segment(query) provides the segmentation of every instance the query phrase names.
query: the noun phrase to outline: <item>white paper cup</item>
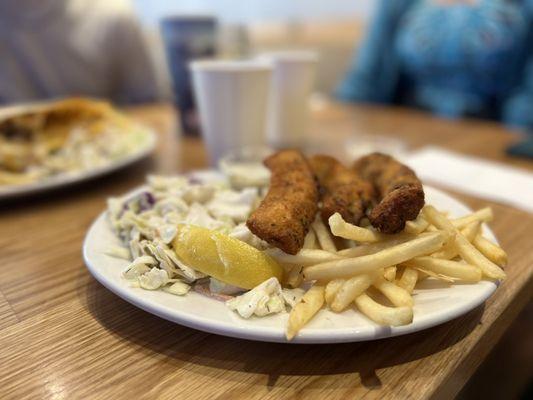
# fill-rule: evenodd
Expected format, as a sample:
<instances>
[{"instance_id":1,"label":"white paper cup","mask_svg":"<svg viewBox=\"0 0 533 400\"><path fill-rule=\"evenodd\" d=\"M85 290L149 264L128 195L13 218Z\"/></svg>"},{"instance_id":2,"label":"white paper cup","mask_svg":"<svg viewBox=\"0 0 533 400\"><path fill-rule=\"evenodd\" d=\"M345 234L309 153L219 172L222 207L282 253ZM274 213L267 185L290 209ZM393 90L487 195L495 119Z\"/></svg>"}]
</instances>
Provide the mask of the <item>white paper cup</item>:
<instances>
[{"instance_id":1,"label":"white paper cup","mask_svg":"<svg viewBox=\"0 0 533 400\"><path fill-rule=\"evenodd\" d=\"M305 141L309 120L309 97L314 87L318 57L317 53L310 51L281 51L261 54L256 59L272 64L273 70L272 89L269 104L269 110L267 126L267 136L268 144L277 147L300 147Z\"/></svg>"},{"instance_id":2,"label":"white paper cup","mask_svg":"<svg viewBox=\"0 0 533 400\"><path fill-rule=\"evenodd\" d=\"M212 166L216 166L220 158L243 147L258 147L265 144L266 138L266 122L272 67L267 63L256 60L248 61L211 60L209 61L195 61L191 63L194 90L199 111L203 137L206 144Z\"/></svg>"}]
</instances>

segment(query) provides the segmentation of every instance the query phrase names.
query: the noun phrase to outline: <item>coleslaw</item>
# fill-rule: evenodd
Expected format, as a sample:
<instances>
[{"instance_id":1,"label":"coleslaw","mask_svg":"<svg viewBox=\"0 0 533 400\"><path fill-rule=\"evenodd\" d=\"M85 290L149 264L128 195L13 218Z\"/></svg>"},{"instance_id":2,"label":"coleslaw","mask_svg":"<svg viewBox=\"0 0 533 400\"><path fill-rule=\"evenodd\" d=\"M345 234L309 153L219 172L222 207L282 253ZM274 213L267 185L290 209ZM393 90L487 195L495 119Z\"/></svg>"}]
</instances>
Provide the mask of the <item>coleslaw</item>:
<instances>
[{"instance_id":1,"label":"coleslaw","mask_svg":"<svg viewBox=\"0 0 533 400\"><path fill-rule=\"evenodd\" d=\"M130 262L121 274L132 286L146 290L161 290L176 295L186 295L192 288L201 293L208 293L214 297L226 299L227 306L244 318L255 316L261 317L270 314L284 312L295 304L303 294L303 289L284 289L276 278L271 278L249 291L220 281L195 270L178 259L172 247L172 242L177 233L179 224L195 225L223 233L240 240L260 250L271 247L252 233L244 223L263 197L268 180L256 180L256 186L235 186L227 175L205 172L184 176L149 176L145 187L133 194L108 200L108 220L113 230L120 239L123 246L110 248L107 255L128 259Z\"/></svg>"}]
</instances>

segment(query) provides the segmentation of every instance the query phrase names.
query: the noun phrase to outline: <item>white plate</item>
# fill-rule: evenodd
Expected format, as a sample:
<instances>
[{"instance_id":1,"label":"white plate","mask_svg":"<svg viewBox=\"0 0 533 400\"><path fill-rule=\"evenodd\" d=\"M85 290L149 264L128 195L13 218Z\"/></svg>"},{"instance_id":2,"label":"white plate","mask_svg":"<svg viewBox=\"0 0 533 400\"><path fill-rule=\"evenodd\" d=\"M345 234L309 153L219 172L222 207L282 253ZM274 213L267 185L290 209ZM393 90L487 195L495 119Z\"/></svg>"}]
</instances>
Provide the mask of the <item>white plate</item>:
<instances>
[{"instance_id":1,"label":"white plate","mask_svg":"<svg viewBox=\"0 0 533 400\"><path fill-rule=\"evenodd\" d=\"M243 319L227 308L224 303L207 297L192 291L185 296L181 297L160 291L151 291L129 287L129 283L120 276L128 261L111 257L105 254L110 246L119 244L107 221L105 213L102 213L95 221L87 233L83 248L84 259L92 275L107 288L125 300L146 311L171 321L199 330L232 337L271 342L286 342L284 331L288 314L281 314L259 318ZM330 343L353 342L396 336L419 331L451 320L470 311L484 302L496 290L496 284L488 281L482 281L476 284L456 284L450 287L432 279L427 279L418 285L414 293L414 319L411 324L399 327L379 326L362 315L354 309L338 314L323 309L300 333L291 343ZM469 208L439 190L425 186L426 202L449 212L451 216L458 217L471 212ZM492 232L485 227L485 234L494 241L496 240Z\"/></svg>"},{"instance_id":2,"label":"white plate","mask_svg":"<svg viewBox=\"0 0 533 400\"><path fill-rule=\"evenodd\" d=\"M137 162L151 154L155 147L156 141L156 137L155 133L147 128L142 127L143 131L146 137L142 144L133 152L125 157L113 161L108 164L98 167L86 170L69 173L61 173L51 177L48 177L40 181L33 182L26 184L0 186L0 200L32 194L70 185L108 174L128 166Z\"/></svg>"}]
</instances>

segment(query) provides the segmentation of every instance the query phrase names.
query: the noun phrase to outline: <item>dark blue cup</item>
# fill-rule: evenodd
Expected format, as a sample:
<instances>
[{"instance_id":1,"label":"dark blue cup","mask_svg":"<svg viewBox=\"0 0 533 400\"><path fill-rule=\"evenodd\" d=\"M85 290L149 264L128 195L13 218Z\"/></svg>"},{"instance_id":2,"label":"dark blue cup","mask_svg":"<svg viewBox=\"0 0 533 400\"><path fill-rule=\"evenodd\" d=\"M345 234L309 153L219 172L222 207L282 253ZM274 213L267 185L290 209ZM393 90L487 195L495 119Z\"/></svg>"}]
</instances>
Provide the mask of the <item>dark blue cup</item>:
<instances>
[{"instance_id":1,"label":"dark blue cup","mask_svg":"<svg viewBox=\"0 0 533 400\"><path fill-rule=\"evenodd\" d=\"M213 58L216 54L216 40L217 22L215 18L210 16L169 16L161 20L160 26L170 73L172 78L175 103L180 112L181 127L185 134L199 134L199 120L197 116L188 64L192 60L204 58Z\"/></svg>"}]
</instances>

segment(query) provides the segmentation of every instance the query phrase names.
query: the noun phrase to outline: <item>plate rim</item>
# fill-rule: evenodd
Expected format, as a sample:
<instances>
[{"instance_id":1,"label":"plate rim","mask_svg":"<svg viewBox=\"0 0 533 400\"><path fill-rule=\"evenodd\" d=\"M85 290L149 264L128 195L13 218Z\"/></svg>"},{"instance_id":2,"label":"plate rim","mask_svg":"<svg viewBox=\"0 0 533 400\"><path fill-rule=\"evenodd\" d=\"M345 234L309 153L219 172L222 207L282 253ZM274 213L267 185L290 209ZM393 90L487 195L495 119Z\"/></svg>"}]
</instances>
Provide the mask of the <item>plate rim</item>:
<instances>
[{"instance_id":1,"label":"plate rim","mask_svg":"<svg viewBox=\"0 0 533 400\"><path fill-rule=\"evenodd\" d=\"M108 290L129 303L149 313L174 323L205 332L234 338L265 342L297 344L325 344L359 342L389 338L417 332L440 325L455 319L475 309L485 302L492 295L499 285L499 281L480 281L476 285L485 285L485 291L474 301L465 302L449 311L440 318L429 316L418 321L415 325L411 324L397 327L375 325L374 330L369 329L366 325L362 330L357 328L332 328L338 331L329 335L324 333L322 328L304 328L301 333L290 341L285 338L284 331L277 327L260 327L261 332L240 327L236 325L232 326L207 318L189 314L185 315L179 313L179 309L156 303L134 291L128 290L113 279L108 278L94 265L89 256L90 246L89 240L100 223L105 223L107 210L103 210L93 221L84 238L82 252L84 262L91 275ZM428 185L424 185L425 190L429 190L445 196L459 203L471 213L472 209L446 192ZM498 242L492 230L484 223L484 228L488 231L490 238ZM128 192L126 196L142 189L142 184Z\"/></svg>"}]
</instances>

